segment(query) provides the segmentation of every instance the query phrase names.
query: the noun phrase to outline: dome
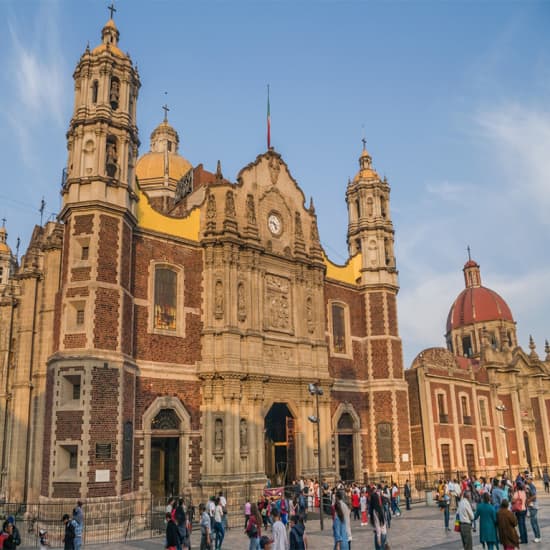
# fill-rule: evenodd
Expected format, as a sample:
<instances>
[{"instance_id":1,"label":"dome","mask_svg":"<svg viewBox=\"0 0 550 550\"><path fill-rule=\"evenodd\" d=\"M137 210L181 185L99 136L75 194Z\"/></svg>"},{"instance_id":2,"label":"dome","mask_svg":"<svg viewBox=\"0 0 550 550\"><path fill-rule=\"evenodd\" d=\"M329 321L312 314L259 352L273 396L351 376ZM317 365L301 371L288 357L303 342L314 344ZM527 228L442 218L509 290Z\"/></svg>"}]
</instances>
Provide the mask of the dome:
<instances>
[{"instance_id":1,"label":"dome","mask_svg":"<svg viewBox=\"0 0 550 550\"><path fill-rule=\"evenodd\" d=\"M360 169L353 179L354 183L364 179L380 179L377 173L372 167L372 157L366 149L365 140L363 144L363 149L359 158L359 165Z\"/></svg>"},{"instance_id":2,"label":"dome","mask_svg":"<svg viewBox=\"0 0 550 550\"><path fill-rule=\"evenodd\" d=\"M7 232L5 228L6 227L0 227L0 254L10 254L11 256L11 250L9 246L6 241L7 239Z\"/></svg>"},{"instance_id":3,"label":"dome","mask_svg":"<svg viewBox=\"0 0 550 550\"><path fill-rule=\"evenodd\" d=\"M449 312L447 322L447 333L458 328L475 323L499 320L514 322L511 311L509 307L501 296L492 290L482 286L477 286L464 289L455 300Z\"/></svg>"},{"instance_id":4,"label":"dome","mask_svg":"<svg viewBox=\"0 0 550 550\"><path fill-rule=\"evenodd\" d=\"M148 152L139 159L136 165L136 174L140 182L150 179L162 179L164 175L165 152ZM189 171L192 167L191 163L184 158L177 154L172 153L168 153L168 177L174 180L178 180Z\"/></svg>"}]
</instances>

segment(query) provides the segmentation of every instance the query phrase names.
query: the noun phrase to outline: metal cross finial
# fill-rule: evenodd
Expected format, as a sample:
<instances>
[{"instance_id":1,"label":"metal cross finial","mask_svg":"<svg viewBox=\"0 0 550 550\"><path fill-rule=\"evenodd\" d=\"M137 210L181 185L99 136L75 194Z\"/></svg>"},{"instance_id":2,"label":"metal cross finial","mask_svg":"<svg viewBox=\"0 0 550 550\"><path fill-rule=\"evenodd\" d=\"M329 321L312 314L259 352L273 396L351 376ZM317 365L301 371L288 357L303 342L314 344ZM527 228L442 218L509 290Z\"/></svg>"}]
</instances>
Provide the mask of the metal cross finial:
<instances>
[{"instance_id":1,"label":"metal cross finial","mask_svg":"<svg viewBox=\"0 0 550 550\"><path fill-rule=\"evenodd\" d=\"M366 150L366 140L364 136L361 141L362 141L363 145L363 150Z\"/></svg>"},{"instance_id":2,"label":"metal cross finial","mask_svg":"<svg viewBox=\"0 0 550 550\"><path fill-rule=\"evenodd\" d=\"M107 8L110 12L110 18L113 19L113 13L117 11L114 5L114 2L112 2L111 5Z\"/></svg>"},{"instance_id":3,"label":"metal cross finial","mask_svg":"<svg viewBox=\"0 0 550 550\"><path fill-rule=\"evenodd\" d=\"M467 247L468 257L469 261L471 261L471 252L469 244Z\"/></svg>"},{"instance_id":4,"label":"metal cross finial","mask_svg":"<svg viewBox=\"0 0 550 550\"><path fill-rule=\"evenodd\" d=\"M2 217L2 227L5 228L5 224L7 220L6 220L5 216L3 219Z\"/></svg>"},{"instance_id":5,"label":"metal cross finial","mask_svg":"<svg viewBox=\"0 0 550 550\"><path fill-rule=\"evenodd\" d=\"M166 103L162 108L163 109L165 113L164 114L164 121L167 122L167 114L170 109L169 108Z\"/></svg>"}]
</instances>

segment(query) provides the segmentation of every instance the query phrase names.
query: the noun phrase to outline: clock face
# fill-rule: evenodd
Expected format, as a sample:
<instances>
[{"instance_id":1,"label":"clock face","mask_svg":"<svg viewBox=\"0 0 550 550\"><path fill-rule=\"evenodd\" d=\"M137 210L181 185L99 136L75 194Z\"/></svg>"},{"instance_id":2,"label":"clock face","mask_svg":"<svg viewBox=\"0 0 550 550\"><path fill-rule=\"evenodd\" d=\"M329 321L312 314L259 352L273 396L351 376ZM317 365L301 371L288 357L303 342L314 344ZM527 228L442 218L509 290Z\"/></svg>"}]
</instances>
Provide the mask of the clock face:
<instances>
[{"instance_id":1,"label":"clock face","mask_svg":"<svg viewBox=\"0 0 550 550\"><path fill-rule=\"evenodd\" d=\"M282 231L282 224L281 220L278 215L277 215L273 213L268 216L268 227L272 234L275 235L280 235Z\"/></svg>"}]
</instances>

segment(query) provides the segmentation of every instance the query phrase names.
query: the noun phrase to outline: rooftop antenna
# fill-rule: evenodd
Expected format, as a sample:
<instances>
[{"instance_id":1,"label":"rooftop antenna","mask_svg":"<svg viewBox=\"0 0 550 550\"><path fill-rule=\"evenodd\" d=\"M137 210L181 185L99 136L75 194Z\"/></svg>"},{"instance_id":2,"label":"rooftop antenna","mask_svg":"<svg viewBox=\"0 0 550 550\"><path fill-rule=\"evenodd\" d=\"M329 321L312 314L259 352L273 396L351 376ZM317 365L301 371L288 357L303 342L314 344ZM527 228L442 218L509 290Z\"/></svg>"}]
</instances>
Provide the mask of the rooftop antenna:
<instances>
[{"instance_id":1,"label":"rooftop antenna","mask_svg":"<svg viewBox=\"0 0 550 550\"><path fill-rule=\"evenodd\" d=\"M39 211L41 216L40 220L40 225L44 224L43 223L43 217L44 211L46 204L44 197L42 197Z\"/></svg>"},{"instance_id":2,"label":"rooftop antenna","mask_svg":"<svg viewBox=\"0 0 550 550\"><path fill-rule=\"evenodd\" d=\"M110 6L109 5L107 9L110 11L110 19L113 19L113 14L117 11L114 5L114 2L112 2Z\"/></svg>"}]
</instances>

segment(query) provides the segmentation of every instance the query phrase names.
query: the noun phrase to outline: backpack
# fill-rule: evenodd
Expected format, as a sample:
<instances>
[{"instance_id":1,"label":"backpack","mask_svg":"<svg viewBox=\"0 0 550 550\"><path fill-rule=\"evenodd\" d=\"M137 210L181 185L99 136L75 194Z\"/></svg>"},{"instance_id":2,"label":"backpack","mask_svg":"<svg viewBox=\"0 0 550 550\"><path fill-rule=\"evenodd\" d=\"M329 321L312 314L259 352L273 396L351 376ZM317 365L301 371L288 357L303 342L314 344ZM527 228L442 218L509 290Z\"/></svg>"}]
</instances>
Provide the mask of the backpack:
<instances>
[{"instance_id":1,"label":"backpack","mask_svg":"<svg viewBox=\"0 0 550 550\"><path fill-rule=\"evenodd\" d=\"M246 531L246 533L250 539L255 538L258 536L258 529L257 525L256 520L251 517L247 526Z\"/></svg>"}]
</instances>

